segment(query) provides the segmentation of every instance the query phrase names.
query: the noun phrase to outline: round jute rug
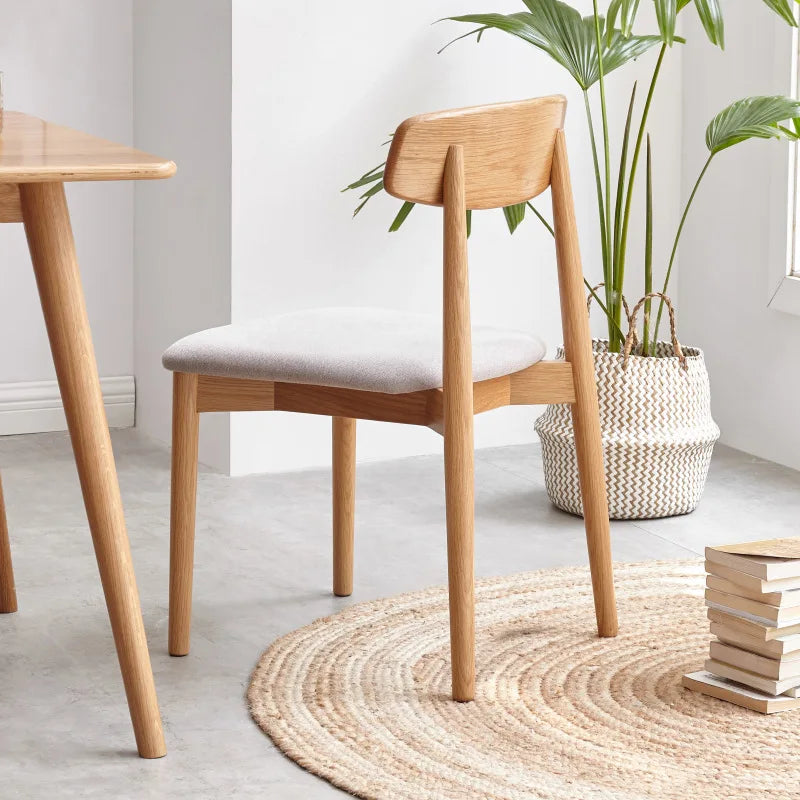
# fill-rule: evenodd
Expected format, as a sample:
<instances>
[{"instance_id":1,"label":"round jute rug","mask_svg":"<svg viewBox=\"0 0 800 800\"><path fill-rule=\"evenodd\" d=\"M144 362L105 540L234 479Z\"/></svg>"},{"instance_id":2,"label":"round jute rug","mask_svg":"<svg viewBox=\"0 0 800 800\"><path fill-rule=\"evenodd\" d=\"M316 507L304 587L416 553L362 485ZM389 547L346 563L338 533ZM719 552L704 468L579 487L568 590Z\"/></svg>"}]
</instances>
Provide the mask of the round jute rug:
<instances>
[{"instance_id":1,"label":"round jute rug","mask_svg":"<svg viewBox=\"0 0 800 800\"><path fill-rule=\"evenodd\" d=\"M796 798L800 782L799 711L768 717L683 689L681 674L702 668L709 637L703 602L703 562L618 565L615 572L621 627L617 639L596 638L588 569L539 572L483 581L477 585L477 693L475 702L460 705L450 700L447 594L440 588L353 606L280 638L264 653L254 673L248 695L253 718L285 754L309 771L362 798L429 800L456 798L579 800Z\"/></svg>"}]
</instances>

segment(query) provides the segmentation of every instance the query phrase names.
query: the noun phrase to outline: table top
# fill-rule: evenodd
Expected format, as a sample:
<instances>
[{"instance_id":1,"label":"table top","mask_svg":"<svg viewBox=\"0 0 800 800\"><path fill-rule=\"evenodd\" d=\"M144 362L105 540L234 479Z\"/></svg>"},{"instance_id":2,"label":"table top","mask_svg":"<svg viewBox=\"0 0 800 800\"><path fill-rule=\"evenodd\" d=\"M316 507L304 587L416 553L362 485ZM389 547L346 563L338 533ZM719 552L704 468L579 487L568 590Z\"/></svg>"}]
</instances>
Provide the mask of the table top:
<instances>
[{"instance_id":1,"label":"table top","mask_svg":"<svg viewBox=\"0 0 800 800\"><path fill-rule=\"evenodd\" d=\"M0 141L0 183L12 183L150 179L168 178L176 172L176 166L172 161L155 156L78 131L51 123L20 112L4 111Z\"/></svg>"}]
</instances>

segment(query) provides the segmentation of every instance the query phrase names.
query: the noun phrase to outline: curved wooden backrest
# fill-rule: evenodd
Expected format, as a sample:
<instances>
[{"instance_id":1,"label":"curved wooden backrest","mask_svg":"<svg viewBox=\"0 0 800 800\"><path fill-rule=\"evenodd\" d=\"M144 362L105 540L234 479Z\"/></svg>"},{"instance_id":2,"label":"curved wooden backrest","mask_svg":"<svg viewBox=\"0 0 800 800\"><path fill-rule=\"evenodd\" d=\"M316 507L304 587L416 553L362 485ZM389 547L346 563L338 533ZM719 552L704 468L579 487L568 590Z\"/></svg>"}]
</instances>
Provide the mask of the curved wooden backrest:
<instances>
[{"instance_id":1,"label":"curved wooden backrest","mask_svg":"<svg viewBox=\"0 0 800 800\"><path fill-rule=\"evenodd\" d=\"M443 205L442 187L445 161L449 145L462 145L464 150L466 205L469 209L497 208L529 200L548 188L556 131L562 128L567 101L561 94L521 101L481 106L424 114L409 118L400 125L394 135L384 174L384 185L387 192L403 200L430 205Z\"/></svg>"}]
</instances>

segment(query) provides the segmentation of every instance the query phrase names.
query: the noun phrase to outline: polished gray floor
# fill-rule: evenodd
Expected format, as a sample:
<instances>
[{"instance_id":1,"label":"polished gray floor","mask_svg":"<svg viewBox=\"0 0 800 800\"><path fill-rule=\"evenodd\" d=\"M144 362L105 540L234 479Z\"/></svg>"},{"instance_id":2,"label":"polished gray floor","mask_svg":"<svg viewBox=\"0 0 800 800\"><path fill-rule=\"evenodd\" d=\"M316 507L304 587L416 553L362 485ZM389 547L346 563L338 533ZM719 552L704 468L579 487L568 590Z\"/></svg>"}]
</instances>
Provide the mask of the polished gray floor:
<instances>
[{"instance_id":1,"label":"polished gray floor","mask_svg":"<svg viewBox=\"0 0 800 800\"><path fill-rule=\"evenodd\" d=\"M0 438L0 460L6 496L20 607L18 614L0 616L0 798L208 798L251 797L306 800L344 795L285 759L249 719L243 697L251 670L265 646L277 636L352 603L445 582L443 470L440 457L427 457L360 465L358 477L356 576L354 597L339 600L330 594L329 473L325 470L234 479L200 470L192 654L174 659L166 654L169 452L128 430L114 433L114 443L169 753L167 758L149 762L137 758L70 448L65 433ZM800 510L800 474L721 446L715 453L705 499L695 514L673 519L612 525L616 560L674 559L699 555L706 544L750 536L796 534ZM479 451L477 463L477 572L482 576L587 562L581 521L552 509L544 492L538 447L521 446Z\"/></svg>"}]
</instances>

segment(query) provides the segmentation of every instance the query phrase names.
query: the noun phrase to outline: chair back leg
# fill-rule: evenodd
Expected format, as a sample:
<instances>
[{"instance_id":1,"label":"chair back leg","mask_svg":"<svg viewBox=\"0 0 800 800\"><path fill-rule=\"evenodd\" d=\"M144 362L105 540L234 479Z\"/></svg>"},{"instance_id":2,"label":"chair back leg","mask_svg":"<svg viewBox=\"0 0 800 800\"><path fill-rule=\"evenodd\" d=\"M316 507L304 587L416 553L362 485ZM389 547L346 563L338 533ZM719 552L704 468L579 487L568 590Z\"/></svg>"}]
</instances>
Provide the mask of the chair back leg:
<instances>
[{"instance_id":1,"label":"chair back leg","mask_svg":"<svg viewBox=\"0 0 800 800\"><path fill-rule=\"evenodd\" d=\"M475 684L474 561L474 466L471 332L468 277L463 147L456 145L450 147L446 159L443 189L444 203L444 255L443 410L448 572L452 670L452 696L455 701L469 701L474 699Z\"/></svg>"},{"instance_id":2,"label":"chair back leg","mask_svg":"<svg viewBox=\"0 0 800 800\"><path fill-rule=\"evenodd\" d=\"M11 613L17 611L17 602L11 556L10 545L2 487L2 483L0 480L0 613Z\"/></svg>"},{"instance_id":3,"label":"chair back leg","mask_svg":"<svg viewBox=\"0 0 800 800\"><path fill-rule=\"evenodd\" d=\"M197 375L176 372L173 376L172 461L171 476L170 559L169 600L169 628L168 639L169 653L174 656L183 656L189 653L192 596L198 456L199 416L197 409Z\"/></svg>"},{"instance_id":4,"label":"chair back leg","mask_svg":"<svg viewBox=\"0 0 800 800\"><path fill-rule=\"evenodd\" d=\"M354 529L356 453L356 420L351 418L332 417L332 484L333 506L333 591L336 596L350 596L353 590Z\"/></svg>"},{"instance_id":5,"label":"chair back leg","mask_svg":"<svg viewBox=\"0 0 800 800\"><path fill-rule=\"evenodd\" d=\"M583 279L564 134L561 130L556 134L551 180L565 355L572 366L576 401L572 406L573 424L598 632L600 636L616 636L618 629L611 554L610 529L596 383L590 333L584 298Z\"/></svg>"}]
</instances>

